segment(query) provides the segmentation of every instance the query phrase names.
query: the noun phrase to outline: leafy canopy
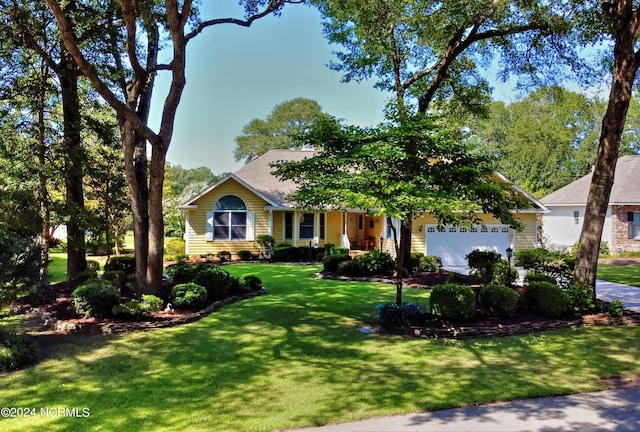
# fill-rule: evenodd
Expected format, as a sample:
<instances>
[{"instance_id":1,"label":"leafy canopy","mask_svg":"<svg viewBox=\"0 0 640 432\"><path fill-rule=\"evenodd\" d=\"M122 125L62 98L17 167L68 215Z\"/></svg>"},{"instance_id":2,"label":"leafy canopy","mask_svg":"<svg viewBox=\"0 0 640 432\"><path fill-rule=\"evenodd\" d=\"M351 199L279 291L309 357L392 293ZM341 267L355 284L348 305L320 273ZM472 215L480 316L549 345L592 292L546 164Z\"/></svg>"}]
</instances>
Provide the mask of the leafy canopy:
<instances>
[{"instance_id":1,"label":"leafy canopy","mask_svg":"<svg viewBox=\"0 0 640 432\"><path fill-rule=\"evenodd\" d=\"M314 156L299 162L278 162L275 174L282 179L294 179L300 186L291 198L302 208L315 208L326 205L338 209L360 208L370 213L410 220L425 212L433 213L441 224L481 224L478 213L490 213L505 223L517 228L522 226L511 210L523 207L523 202L508 184L495 180L493 158L469 146L463 133L449 128L435 117L417 115L367 128L344 126L334 119L318 121L304 138L309 143L321 145L322 149Z\"/></svg>"}]
</instances>

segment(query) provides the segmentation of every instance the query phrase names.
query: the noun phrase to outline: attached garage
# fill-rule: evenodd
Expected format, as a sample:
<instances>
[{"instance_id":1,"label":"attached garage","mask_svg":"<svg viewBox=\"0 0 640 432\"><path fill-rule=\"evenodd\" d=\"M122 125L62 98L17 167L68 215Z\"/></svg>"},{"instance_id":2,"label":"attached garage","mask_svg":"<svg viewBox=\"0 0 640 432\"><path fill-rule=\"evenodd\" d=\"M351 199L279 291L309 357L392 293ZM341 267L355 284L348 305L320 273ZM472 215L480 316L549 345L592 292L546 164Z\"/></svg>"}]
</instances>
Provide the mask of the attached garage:
<instances>
[{"instance_id":1,"label":"attached garage","mask_svg":"<svg viewBox=\"0 0 640 432\"><path fill-rule=\"evenodd\" d=\"M483 250L492 250L500 253L504 256L507 248L513 244L511 230L507 225L487 225L486 227L474 226L470 229L462 227L446 226L439 231L437 225L425 225L426 254L439 256L442 260L443 265L450 266L467 266L466 255L476 249Z\"/></svg>"}]
</instances>

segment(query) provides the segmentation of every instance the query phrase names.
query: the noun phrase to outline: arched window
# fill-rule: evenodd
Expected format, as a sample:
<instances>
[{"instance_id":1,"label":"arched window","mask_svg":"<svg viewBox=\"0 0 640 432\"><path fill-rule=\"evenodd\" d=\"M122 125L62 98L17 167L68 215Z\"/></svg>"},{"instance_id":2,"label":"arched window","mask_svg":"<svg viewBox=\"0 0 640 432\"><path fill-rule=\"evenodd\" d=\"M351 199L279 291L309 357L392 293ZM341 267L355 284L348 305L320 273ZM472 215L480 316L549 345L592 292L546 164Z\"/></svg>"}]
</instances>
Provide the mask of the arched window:
<instances>
[{"instance_id":1,"label":"arched window","mask_svg":"<svg viewBox=\"0 0 640 432\"><path fill-rule=\"evenodd\" d=\"M219 199L214 206L213 224L214 240L243 240L247 238L247 208L243 200L236 196L228 195Z\"/></svg>"}]
</instances>

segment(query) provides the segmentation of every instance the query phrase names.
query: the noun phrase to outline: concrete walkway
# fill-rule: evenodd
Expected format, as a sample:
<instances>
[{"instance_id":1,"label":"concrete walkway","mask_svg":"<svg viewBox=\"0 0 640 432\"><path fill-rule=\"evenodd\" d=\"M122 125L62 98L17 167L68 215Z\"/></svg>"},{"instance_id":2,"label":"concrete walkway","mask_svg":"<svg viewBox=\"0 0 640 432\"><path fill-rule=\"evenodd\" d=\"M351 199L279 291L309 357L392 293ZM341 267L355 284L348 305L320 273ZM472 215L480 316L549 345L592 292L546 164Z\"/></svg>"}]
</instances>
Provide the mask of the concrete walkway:
<instances>
[{"instance_id":1,"label":"concrete walkway","mask_svg":"<svg viewBox=\"0 0 640 432\"><path fill-rule=\"evenodd\" d=\"M640 288L632 286L611 282L596 280L596 292L597 298L606 301L617 299L621 300L624 304L624 308L630 310L640 313Z\"/></svg>"},{"instance_id":2,"label":"concrete walkway","mask_svg":"<svg viewBox=\"0 0 640 432\"><path fill-rule=\"evenodd\" d=\"M599 431L640 431L640 387L629 387L621 389L556 397L532 399L470 407L371 419L360 421L295 430L309 432L444 432L450 431L497 432L507 431L512 432L561 432L578 431L582 432Z\"/></svg>"}]
</instances>

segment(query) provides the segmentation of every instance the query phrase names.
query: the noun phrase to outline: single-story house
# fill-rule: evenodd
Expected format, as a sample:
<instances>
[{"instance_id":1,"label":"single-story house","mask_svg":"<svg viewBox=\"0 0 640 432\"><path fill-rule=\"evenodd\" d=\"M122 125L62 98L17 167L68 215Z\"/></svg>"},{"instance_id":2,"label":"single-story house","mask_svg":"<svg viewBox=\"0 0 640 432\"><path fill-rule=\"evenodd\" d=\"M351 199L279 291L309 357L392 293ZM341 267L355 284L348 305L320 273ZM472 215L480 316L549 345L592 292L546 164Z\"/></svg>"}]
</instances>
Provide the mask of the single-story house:
<instances>
[{"instance_id":1,"label":"single-story house","mask_svg":"<svg viewBox=\"0 0 640 432\"><path fill-rule=\"evenodd\" d=\"M602 237L602 241L608 244L612 252L633 251L640 251L640 156L621 156L617 162L613 185L606 214ZM542 198L542 203L551 211L542 216L543 239L547 247L561 250L569 248L579 240L585 213L587 199L593 173L590 173Z\"/></svg>"},{"instance_id":2,"label":"single-story house","mask_svg":"<svg viewBox=\"0 0 640 432\"><path fill-rule=\"evenodd\" d=\"M279 150L270 150L178 207L186 211L186 254L202 255L224 251L235 253L240 250L249 250L258 253L260 249L253 243L257 235L268 234L275 238L276 244L286 242L296 246L323 246L326 242L356 250L366 250L375 246L394 254L392 225L400 222L386 217L369 215L364 211L356 209L345 211L326 210L312 211L298 209L287 197L297 188L295 182L280 180L272 174L272 163L284 160L295 161L312 156L313 151ZM531 204L530 208L519 211L518 216L526 228L518 233L489 214L480 215L485 226L476 226L469 228L446 226L444 230L438 230L436 218L428 213L420 216L413 224L412 251L440 256L444 265L466 265L465 255L475 249L495 250L503 254L510 246L514 251L537 247L538 216L546 210L545 206L517 186L511 185ZM495 172L495 181L511 183L503 176Z\"/></svg>"}]
</instances>

